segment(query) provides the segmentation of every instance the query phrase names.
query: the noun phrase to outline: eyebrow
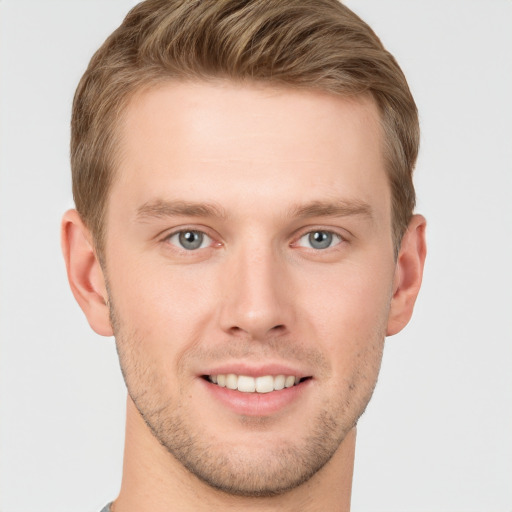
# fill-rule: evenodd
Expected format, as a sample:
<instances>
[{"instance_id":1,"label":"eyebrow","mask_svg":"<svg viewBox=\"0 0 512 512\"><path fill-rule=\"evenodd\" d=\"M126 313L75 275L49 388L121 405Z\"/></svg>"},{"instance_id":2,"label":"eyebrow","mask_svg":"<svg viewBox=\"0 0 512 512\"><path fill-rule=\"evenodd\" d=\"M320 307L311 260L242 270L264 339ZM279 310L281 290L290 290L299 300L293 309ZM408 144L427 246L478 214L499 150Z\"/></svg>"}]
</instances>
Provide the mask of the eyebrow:
<instances>
[{"instance_id":1,"label":"eyebrow","mask_svg":"<svg viewBox=\"0 0 512 512\"><path fill-rule=\"evenodd\" d=\"M138 208L136 216L139 221L144 221L153 218L160 218L180 216L220 218L223 219L227 218L227 213L221 206L214 203L203 203L183 201L165 201L160 199L155 201L147 202ZM292 218L306 218L327 216L330 217L341 217L362 215L372 219L372 210L369 204L358 200L352 201L338 200L336 201L313 201L306 204L293 206L288 211L288 216Z\"/></svg>"},{"instance_id":2,"label":"eyebrow","mask_svg":"<svg viewBox=\"0 0 512 512\"><path fill-rule=\"evenodd\" d=\"M211 217L226 218L226 211L221 207L213 203L199 203L183 201L173 201L155 200L157 201L148 202L144 204L137 209L137 219L141 221L152 218L161 218L178 216L201 217Z\"/></svg>"},{"instance_id":3,"label":"eyebrow","mask_svg":"<svg viewBox=\"0 0 512 512\"><path fill-rule=\"evenodd\" d=\"M362 215L372 220L372 209L368 203L358 200L344 201L346 200L339 200L335 201L316 201L303 205L297 205L290 210L290 217L306 218L326 216L333 217L341 217Z\"/></svg>"}]
</instances>

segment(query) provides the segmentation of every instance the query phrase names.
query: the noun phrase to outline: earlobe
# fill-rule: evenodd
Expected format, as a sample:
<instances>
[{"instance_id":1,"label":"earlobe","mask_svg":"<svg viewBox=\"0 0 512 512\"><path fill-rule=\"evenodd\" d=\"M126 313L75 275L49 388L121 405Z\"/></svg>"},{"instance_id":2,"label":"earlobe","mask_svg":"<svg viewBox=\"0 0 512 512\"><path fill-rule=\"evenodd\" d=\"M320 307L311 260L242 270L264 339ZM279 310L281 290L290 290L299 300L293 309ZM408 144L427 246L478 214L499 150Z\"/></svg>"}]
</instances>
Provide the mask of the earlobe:
<instances>
[{"instance_id":1,"label":"earlobe","mask_svg":"<svg viewBox=\"0 0 512 512\"><path fill-rule=\"evenodd\" d=\"M426 220L422 215L413 215L407 230L403 237L397 261L393 294L387 328L387 336L394 335L403 329L411 318L414 306L421 284L426 253L426 243L425 236Z\"/></svg>"},{"instance_id":2,"label":"earlobe","mask_svg":"<svg viewBox=\"0 0 512 512\"><path fill-rule=\"evenodd\" d=\"M68 280L73 294L84 313L92 329L100 335L109 336L113 335L107 303L107 292L103 272L94 249L90 232L84 224L76 210L68 210L63 217L61 227L61 243L67 271Z\"/></svg>"}]
</instances>

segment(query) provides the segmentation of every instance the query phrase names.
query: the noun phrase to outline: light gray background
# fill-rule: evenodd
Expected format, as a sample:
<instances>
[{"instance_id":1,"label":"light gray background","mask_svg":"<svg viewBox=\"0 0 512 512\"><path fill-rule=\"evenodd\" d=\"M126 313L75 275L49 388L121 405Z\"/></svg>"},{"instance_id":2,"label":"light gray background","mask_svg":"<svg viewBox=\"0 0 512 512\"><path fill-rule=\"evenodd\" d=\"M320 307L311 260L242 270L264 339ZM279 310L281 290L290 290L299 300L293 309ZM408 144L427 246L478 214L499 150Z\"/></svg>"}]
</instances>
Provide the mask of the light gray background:
<instances>
[{"instance_id":1,"label":"light gray background","mask_svg":"<svg viewBox=\"0 0 512 512\"><path fill-rule=\"evenodd\" d=\"M359 426L353 494L353 511L512 511L512 77L512 2L508 0L411 1L407 0L351 0L347 3L372 25L404 69L420 109L423 138L416 178L420 211L428 217L429 252L424 283L413 320L403 333L388 339L379 383L374 397ZM69 291L59 245L59 223L62 212L71 205L68 150L70 106L74 89L93 51L121 21L133 0L0 0L0 512L95 512L117 495L121 472L125 394L112 339L98 337L90 329Z\"/></svg>"}]
</instances>

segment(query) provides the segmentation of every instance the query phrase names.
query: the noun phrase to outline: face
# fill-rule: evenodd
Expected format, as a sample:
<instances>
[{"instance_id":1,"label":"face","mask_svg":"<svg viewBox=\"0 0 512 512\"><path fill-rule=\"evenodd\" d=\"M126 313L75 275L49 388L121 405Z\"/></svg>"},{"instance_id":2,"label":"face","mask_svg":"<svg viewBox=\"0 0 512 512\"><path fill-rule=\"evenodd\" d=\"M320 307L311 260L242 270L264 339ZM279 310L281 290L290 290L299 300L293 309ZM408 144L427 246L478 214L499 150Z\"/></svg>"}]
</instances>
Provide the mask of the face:
<instances>
[{"instance_id":1,"label":"face","mask_svg":"<svg viewBox=\"0 0 512 512\"><path fill-rule=\"evenodd\" d=\"M339 98L326 93L220 83L168 83L134 97L121 126L121 159L110 196L106 221L105 269L118 352L130 396L149 428L175 461L212 486L231 493L250 496L279 494L306 481L330 460L367 405L376 382L388 318L395 268L391 231L390 193L384 168L377 108L369 99Z\"/></svg>"}]
</instances>

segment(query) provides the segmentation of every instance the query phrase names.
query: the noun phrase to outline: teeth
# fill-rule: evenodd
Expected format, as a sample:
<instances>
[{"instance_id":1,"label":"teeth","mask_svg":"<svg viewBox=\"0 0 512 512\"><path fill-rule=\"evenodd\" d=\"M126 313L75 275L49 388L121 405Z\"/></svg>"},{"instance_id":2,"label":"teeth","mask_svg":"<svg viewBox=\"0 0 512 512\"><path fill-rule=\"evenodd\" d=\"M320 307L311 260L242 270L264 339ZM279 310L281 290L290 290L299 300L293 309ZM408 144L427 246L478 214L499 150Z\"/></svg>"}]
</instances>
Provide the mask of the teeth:
<instances>
[{"instance_id":1,"label":"teeth","mask_svg":"<svg viewBox=\"0 0 512 512\"><path fill-rule=\"evenodd\" d=\"M295 377L293 376L287 376L285 380L285 388L287 388L292 387L295 383Z\"/></svg>"},{"instance_id":2,"label":"teeth","mask_svg":"<svg viewBox=\"0 0 512 512\"><path fill-rule=\"evenodd\" d=\"M241 392L252 393L268 393L273 391L291 387L300 382L300 377L280 375L275 376L267 375L254 378L249 376L230 374L219 374L208 376L209 381L223 387L233 390L237 390Z\"/></svg>"},{"instance_id":3,"label":"teeth","mask_svg":"<svg viewBox=\"0 0 512 512\"><path fill-rule=\"evenodd\" d=\"M283 375L279 375L274 378L274 388L275 390L279 390L284 389L286 380L286 377Z\"/></svg>"},{"instance_id":4,"label":"teeth","mask_svg":"<svg viewBox=\"0 0 512 512\"><path fill-rule=\"evenodd\" d=\"M274 378L271 376L261 376L263 377L258 377L254 380L256 380L256 391L259 393L267 393L273 391L274 391Z\"/></svg>"},{"instance_id":5,"label":"teeth","mask_svg":"<svg viewBox=\"0 0 512 512\"><path fill-rule=\"evenodd\" d=\"M234 390L236 390L238 385L238 379L236 375L234 374L228 374L227 373L225 383L226 381L226 388Z\"/></svg>"},{"instance_id":6,"label":"teeth","mask_svg":"<svg viewBox=\"0 0 512 512\"><path fill-rule=\"evenodd\" d=\"M241 375L241 376L238 377L237 389L240 391L245 392L252 392L256 391L256 388L255 379L251 377Z\"/></svg>"}]
</instances>

